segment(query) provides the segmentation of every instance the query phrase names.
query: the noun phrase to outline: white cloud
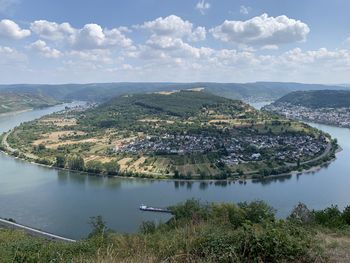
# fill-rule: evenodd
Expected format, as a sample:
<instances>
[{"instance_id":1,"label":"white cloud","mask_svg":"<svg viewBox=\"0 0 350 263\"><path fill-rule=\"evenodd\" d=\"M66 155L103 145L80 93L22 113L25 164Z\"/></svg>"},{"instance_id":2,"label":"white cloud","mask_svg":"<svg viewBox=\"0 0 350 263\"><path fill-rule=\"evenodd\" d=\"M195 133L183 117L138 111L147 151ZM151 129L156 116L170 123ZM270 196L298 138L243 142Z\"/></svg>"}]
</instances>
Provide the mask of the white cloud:
<instances>
[{"instance_id":1,"label":"white cloud","mask_svg":"<svg viewBox=\"0 0 350 263\"><path fill-rule=\"evenodd\" d=\"M133 41L125 36L122 32L128 32L128 28L124 27L110 29L103 29L100 25L96 24L86 24L80 29L73 28L69 23L65 23L59 24L54 22L50 22L45 20L39 20L32 22L31 27L32 31L44 39L52 41L56 41L58 40L66 42L66 44L78 50L99 49L104 49L109 48L115 46L119 46L125 48L131 48L133 44Z\"/></svg>"},{"instance_id":2,"label":"white cloud","mask_svg":"<svg viewBox=\"0 0 350 263\"><path fill-rule=\"evenodd\" d=\"M243 5L241 5L240 8L240 13L244 15L248 15L250 11L251 8Z\"/></svg>"},{"instance_id":3,"label":"white cloud","mask_svg":"<svg viewBox=\"0 0 350 263\"><path fill-rule=\"evenodd\" d=\"M46 42L42 40L37 40L37 41L31 44L30 44L29 48L33 50L48 58L58 58L62 56L62 53L58 50L47 46Z\"/></svg>"},{"instance_id":4,"label":"white cloud","mask_svg":"<svg viewBox=\"0 0 350 263\"><path fill-rule=\"evenodd\" d=\"M280 48L276 45L264 45L266 46L262 46L261 49L264 50L277 50Z\"/></svg>"},{"instance_id":5,"label":"white cloud","mask_svg":"<svg viewBox=\"0 0 350 263\"><path fill-rule=\"evenodd\" d=\"M211 6L210 3L209 3L204 0L200 0L196 5L196 9L203 15L208 11L206 10L209 10Z\"/></svg>"},{"instance_id":6,"label":"white cloud","mask_svg":"<svg viewBox=\"0 0 350 263\"><path fill-rule=\"evenodd\" d=\"M223 24L211 29L210 31L215 38L225 42L240 44L259 45L263 46L268 45L277 45L307 40L306 37L310 31L308 25L298 20L291 19L286 16L270 17L266 14L244 21L230 21L226 20Z\"/></svg>"},{"instance_id":7,"label":"white cloud","mask_svg":"<svg viewBox=\"0 0 350 263\"><path fill-rule=\"evenodd\" d=\"M4 19L0 21L0 38L3 38L16 40L21 39L27 37L31 34L30 30L25 29L21 29L16 23L11 20L5 19Z\"/></svg>"},{"instance_id":8,"label":"white cloud","mask_svg":"<svg viewBox=\"0 0 350 263\"><path fill-rule=\"evenodd\" d=\"M195 41L204 40L206 36L206 31L204 27L200 27L194 28L192 23L181 18L175 15L171 15L164 18L160 17L152 21L148 21L141 25L133 26L136 28L149 30L152 34L156 35L165 36L170 36L176 38L186 38L191 41Z\"/></svg>"},{"instance_id":9,"label":"white cloud","mask_svg":"<svg viewBox=\"0 0 350 263\"><path fill-rule=\"evenodd\" d=\"M26 56L15 49L10 47L4 46L0 46L0 65L2 66L7 65L5 66L15 67L22 64L26 61Z\"/></svg>"},{"instance_id":10,"label":"white cloud","mask_svg":"<svg viewBox=\"0 0 350 263\"><path fill-rule=\"evenodd\" d=\"M71 35L74 34L75 30L69 23L65 23L59 24L54 22L50 22L45 20L39 20L33 22L30 27L32 31L44 39L53 41L62 40Z\"/></svg>"},{"instance_id":11,"label":"white cloud","mask_svg":"<svg viewBox=\"0 0 350 263\"><path fill-rule=\"evenodd\" d=\"M91 62L96 63L109 64L113 63L112 54L109 50L105 49L96 49L92 50L79 50L81 51L74 50L68 53L69 57L73 60L76 61L80 61Z\"/></svg>"},{"instance_id":12,"label":"white cloud","mask_svg":"<svg viewBox=\"0 0 350 263\"><path fill-rule=\"evenodd\" d=\"M78 30L72 39L72 43L74 48L79 49L99 49L108 48L112 46L119 46L125 48L131 48L133 44L133 41L125 36L119 29L115 28L110 30L106 29L102 29L101 25L95 24L86 24L82 29Z\"/></svg>"}]
</instances>

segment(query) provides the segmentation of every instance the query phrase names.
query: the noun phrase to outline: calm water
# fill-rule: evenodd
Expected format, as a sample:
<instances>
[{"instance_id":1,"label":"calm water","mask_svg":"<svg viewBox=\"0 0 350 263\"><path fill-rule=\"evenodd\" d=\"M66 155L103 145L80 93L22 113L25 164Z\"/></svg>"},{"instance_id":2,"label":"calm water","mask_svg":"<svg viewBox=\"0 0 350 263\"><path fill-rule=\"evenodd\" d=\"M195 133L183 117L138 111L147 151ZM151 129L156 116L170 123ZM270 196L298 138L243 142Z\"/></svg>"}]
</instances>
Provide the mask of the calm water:
<instances>
[{"instance_id":1,"label":"calm water","mask_svg":"<svg viewBox=\"0 0 350 263\"><path fill-rule=\"evenodd\" d=\"M138 211L138 207L142 203L155 206L166 206L174 204L192 197L207 201L222 201L231 202L248 201L260 199L264 200L277 209L279 216L286 216L295 204L302 201L312 208L318 209L337 203L341 208L350 203L350 129L337 128L324 125L313 125L329 133L337 139L344 150L337 155L337 160L328 166L316 172L256 182L249 181L245 184L234 183L153 181L146 180L91 177L75 173L41 167L14 159L0 153L0 217L13 218L18 222L71 238L80 238L85 236L91 231L88 223L89 217L100 215L107 221L109 227L119 232L132 232L137 230L141 222L145 220L166 220L167 216ZM21 122L33 119L60 109L64 106L58 106L53 108L29 112L13 116L0 117L0 132L10 129Z\"/></svg>"}]
</instances>

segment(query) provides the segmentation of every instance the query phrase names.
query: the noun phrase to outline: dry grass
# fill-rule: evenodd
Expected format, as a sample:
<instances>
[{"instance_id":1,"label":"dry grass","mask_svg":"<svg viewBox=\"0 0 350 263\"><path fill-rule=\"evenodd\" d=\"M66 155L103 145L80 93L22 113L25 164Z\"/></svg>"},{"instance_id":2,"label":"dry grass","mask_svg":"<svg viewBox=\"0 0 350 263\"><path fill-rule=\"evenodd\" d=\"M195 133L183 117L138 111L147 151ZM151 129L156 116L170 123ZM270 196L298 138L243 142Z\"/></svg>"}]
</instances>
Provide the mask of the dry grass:
<instances>
[{"instance_id":1,"label":"dry grass","mask_svg":"<svg viewBox=\"0 0 350 263\"><path fill-rule=\"evenodd\" d=\"M56 131L58 132L53 132L45 134L42 135L42 138L37 140L33 141L32 145L38 145L42 143L46 143L44 144L51 143L55 143L59 142L60 138L64 137L65 136L81 136L86 134L85 132L79 131Z\"/></svg>"},{"instance_id":2,"label":"dry grass","mask_svg":"<svg viewBox=\"0 0 350 263\"><path fill-rule=\"evenodd\" d=\"M340 263L349 263L350 261L350 235L331 234L320 232L317 235L317 239L320 241L321 247L325 248L326 254L329 258L329 262Z\"/></svg>"},{"instance_id":3,"label":"dry grass","mask_svg":"<svg viewBox=\"0 0 350 263\"><path fill-rule=\"evenodd\" d=\"M42 123L52 124L59 127L69 126L73 126L77 125L77 120L74 118L68 118L70 119L62 118L47 118L39 121Z\"/></svg>"}]
</instances>

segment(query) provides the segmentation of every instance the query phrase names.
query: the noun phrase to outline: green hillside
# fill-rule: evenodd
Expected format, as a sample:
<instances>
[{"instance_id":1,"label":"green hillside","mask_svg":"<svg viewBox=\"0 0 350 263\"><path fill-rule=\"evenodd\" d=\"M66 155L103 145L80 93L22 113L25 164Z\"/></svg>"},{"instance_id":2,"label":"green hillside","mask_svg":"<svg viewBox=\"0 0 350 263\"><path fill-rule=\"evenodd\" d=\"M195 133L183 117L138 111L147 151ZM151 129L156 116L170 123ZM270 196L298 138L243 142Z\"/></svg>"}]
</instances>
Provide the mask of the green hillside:
<instances>
[{"instance_id":1,"label":"green hillside","mask_svg":"<svg viewBox=\"0 0 350 263\"><path fill-rule=\"evenodd\" d=\"M340 90L317 90L315 91L301 91L293 92L284 96L275 102L275 104L284 103L289 103L296 106L302 106L312 108L333 108L350 107L350 91Z\"/></svg>"},{"instance_id":2,"label":"green hillside","mask_svg":"<svg viewBox=\"0 0 350 263\"><path fill-rule=\"evenodd\" d=\"M30 94L18 93L0 92L0 114L5 113L16 111L20 111L25 110L45 107L50 106L57 104L56 100L46 96Z\"/></svg>"}]
</instances>

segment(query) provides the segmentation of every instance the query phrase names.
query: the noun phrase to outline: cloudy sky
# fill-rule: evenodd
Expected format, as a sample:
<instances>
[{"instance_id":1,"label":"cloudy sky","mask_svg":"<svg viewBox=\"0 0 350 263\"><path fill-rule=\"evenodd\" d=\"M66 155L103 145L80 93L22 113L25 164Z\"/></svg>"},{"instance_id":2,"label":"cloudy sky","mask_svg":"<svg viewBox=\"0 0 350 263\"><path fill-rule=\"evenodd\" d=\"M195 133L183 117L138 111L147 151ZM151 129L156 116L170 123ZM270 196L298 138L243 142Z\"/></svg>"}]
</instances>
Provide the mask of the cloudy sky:
<instances>
[{"instance_id":1,"label":"cloudy sky","mask_svg":"<svg viewBox=\"0 0 350 263\"><path fill-rule=\"evenodd\" d=\"M287 81L311 83L350 83L350 0L306 0L302 1L260 0L132 0L125 1L107 0L0 0L0 83L73 83L136 81L156 81L189 82L201 81L222 82Z\"/></svg>"}]
</instances>

